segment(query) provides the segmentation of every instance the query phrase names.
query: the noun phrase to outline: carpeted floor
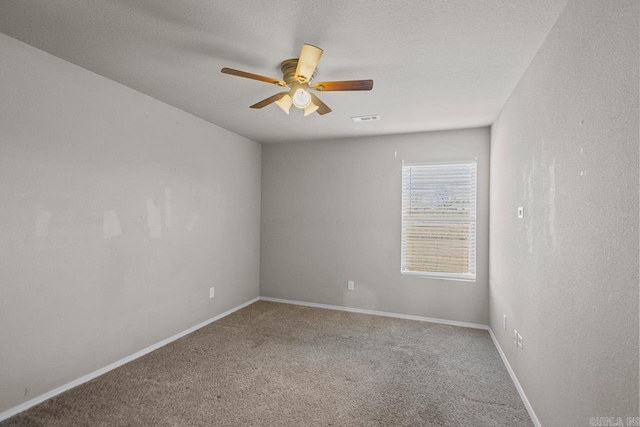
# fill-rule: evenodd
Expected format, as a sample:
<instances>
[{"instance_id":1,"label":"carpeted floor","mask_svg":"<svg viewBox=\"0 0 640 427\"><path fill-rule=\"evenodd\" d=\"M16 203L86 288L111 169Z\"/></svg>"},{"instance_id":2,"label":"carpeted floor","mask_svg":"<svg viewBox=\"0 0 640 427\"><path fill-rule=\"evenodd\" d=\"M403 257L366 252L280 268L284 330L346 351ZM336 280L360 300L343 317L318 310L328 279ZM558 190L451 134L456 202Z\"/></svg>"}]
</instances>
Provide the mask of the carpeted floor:
<instances>
[{"instance_id":1,"label":"carpeted floor","mask_svg":"<svg viewBox=\"0 0 640 427\"><path fill-rule=\"evenodd\" d=\"M162 348L2 422L0 426L382 426L529 426L533 425L489 335L486 331L390 318L259 301Z\"/></svg>"}]
</instances>

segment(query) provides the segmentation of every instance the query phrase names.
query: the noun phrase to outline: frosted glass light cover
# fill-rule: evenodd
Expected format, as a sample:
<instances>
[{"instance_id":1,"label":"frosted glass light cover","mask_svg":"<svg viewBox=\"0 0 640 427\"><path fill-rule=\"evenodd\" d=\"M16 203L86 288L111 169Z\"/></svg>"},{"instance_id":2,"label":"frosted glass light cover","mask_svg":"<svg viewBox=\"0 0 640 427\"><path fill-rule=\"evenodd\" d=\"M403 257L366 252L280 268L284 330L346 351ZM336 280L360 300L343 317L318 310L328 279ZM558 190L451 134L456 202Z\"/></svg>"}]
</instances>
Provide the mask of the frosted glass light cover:
<instances>
[{"instance_id":1,"label":"frosted glass light cover","mask_svg":"<svg viewBox=\"0 0 640 427\"><path fill-rule=\"evenodd\" d=\"M294 94L293 97L293 105L294 105L298 108L303 109L309 106L311 102L311 97L309 93L305 90L303 89L297 89Z\"/></svg>"},{"instance_id":2,"label":"frosted glass light cover","mask_svg":"<svg viewBox=\"0 0 640 427\"><path fill-rule=\"evenodd\" d=\"M319 106L313 103L313 102L309 102L311 103L305 108L304 109L304 116L311 114L317 110L318 110Z\"/></svg>"},{"instance_id":3,"label":"frosted glass light cover","mask_svg":"<svg viewBox=\"0 0 640 427\"><path fill-rule=\"evenodd\" d=\"M291 96L287 94L287 95L283 96L280 100L274 102L287 114L289 114L289 111L293 102Z\"/></svg>"}]
</instances>

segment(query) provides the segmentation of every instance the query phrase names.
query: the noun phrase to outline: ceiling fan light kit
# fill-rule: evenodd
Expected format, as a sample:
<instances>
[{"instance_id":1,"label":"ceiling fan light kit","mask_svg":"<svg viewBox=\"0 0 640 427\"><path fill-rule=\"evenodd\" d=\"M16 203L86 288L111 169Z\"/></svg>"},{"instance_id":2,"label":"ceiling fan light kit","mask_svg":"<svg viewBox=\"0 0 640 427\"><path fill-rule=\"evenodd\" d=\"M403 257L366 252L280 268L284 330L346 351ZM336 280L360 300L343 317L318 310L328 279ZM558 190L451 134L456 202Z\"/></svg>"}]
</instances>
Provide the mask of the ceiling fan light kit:
<instances>
[{"instance_id":1,"label":"ceiling fan light kit","mask_svg":"<svg viewBox=\"0 0 640 427\"><path fill-rule=\"evenodd\" d=\"M304 117L317 111L321 116L333 111L314 94L308 91L340 91L371 90L373 86L373 80L363 80L320 82L311 84L316 69L323 52L320 48L307 44L303 44L299 58L287 59L280 64L283 76L281 80L224 67L221 71L223 73L265 82L277 85L277 86L290 88L290 92L281 92L250 106L250 108L258 109L274 103L288 115L292 105L304 111Z\"/></svg>"}]
</instances>

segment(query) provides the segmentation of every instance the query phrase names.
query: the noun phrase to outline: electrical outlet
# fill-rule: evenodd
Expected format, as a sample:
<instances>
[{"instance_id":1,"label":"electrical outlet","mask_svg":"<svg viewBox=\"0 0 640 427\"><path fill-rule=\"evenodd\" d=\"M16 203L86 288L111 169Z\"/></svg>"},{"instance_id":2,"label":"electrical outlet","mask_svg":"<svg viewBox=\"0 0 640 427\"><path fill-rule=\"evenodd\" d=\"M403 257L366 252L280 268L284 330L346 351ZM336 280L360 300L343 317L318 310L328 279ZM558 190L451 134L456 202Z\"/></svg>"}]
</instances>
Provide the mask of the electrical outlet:
<instances>
[{"instance_id":1,"label":"electrical outlet","mask_svg":"<svg viewBox=\"0 0 640 427\"><path fill-rule=\"evenodd\" d=\"M517 337L517 346L521 348L522 350L523 346L523 339L522 337L518 332Z\"/></svg>"},{"instance_id":2,"label":"electrical outlet","mask_svg":"<svg viewBox=\"0 0 640 427\"><path fill-rule=\"evenodd\" d=\"M506 330L507 330L507 318L506 314L503 314L503 329Z\"/></svg>"},{"instance_id":3,"label":"electrical outlet","mask_svg":"<svg viewBox=\"0 0 640 427\"><path fill-rule=\"evenodd\" d=\"M209 291L209 299L214 298L215 294L215 287L211 287Z\"/></svg>"},{"instance_id":4,"label":"electrical outlet","mask_svg":"<svg viewBox=\"0 0 640 427\"><path fill-rule=\"evenodd\" d=\"M354 289L354 282L353 280L349 280L348 283L348 290L349 290L353 291Z\"/></svg>"}]
</instances>

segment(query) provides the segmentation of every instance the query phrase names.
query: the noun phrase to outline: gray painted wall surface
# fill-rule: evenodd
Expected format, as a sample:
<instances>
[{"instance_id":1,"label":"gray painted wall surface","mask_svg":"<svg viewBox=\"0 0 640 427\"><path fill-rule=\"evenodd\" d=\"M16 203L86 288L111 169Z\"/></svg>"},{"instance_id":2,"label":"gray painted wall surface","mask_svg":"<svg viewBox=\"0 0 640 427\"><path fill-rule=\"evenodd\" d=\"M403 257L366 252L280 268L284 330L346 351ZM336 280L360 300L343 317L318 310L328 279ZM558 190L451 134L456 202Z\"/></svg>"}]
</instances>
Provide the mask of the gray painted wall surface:
<instances>
[{"instance_id":1,"label":"gray painted wall surface","mask_svg":"<svg viewBox=\"0 0 640 427\"><path fill-rule=\"evenodd\" d=\"M0 220L0 412L95 370L258 296L261 146L123 86L0 34ZM216 286L216 298L208 299L209 286Z\"/></svg>"},{"instance_id":2,"label":"gray painted wall surface","mask_svg":"<svg viewBox=\"0 0 640 427\"><path fill-rule=\"evenodd\" d=\"M639 114L638 69L640 3L635 0L608 2L598 1L570 1L492 128L491 157L490 324L543 426L589 425L591 416L638 416L638 222ZM514 327L524 337L523 350L515 349L512 337ZM525 206L525 219L517 219L517 206ZM508 331L503 331L502 314L508 315Z\"/></svg>"},{"instance_id":3,"label":"gray painted wall surface","mask_svg":"<svg viewBox=\"0 0 640 427\"><path fill-rule=\"evenodd\" d=\"M302 143L263 145L262 169L261 275L260 290L262 296L281 298L484 324L488 324L488 227L489 127L466 130ZM468 160L478 157L477 283L411 277L400 275L401 227L401 160L412 163ZM347 291L347 280L355 280L355 291Z\"/></svg>"}]
</instances>

